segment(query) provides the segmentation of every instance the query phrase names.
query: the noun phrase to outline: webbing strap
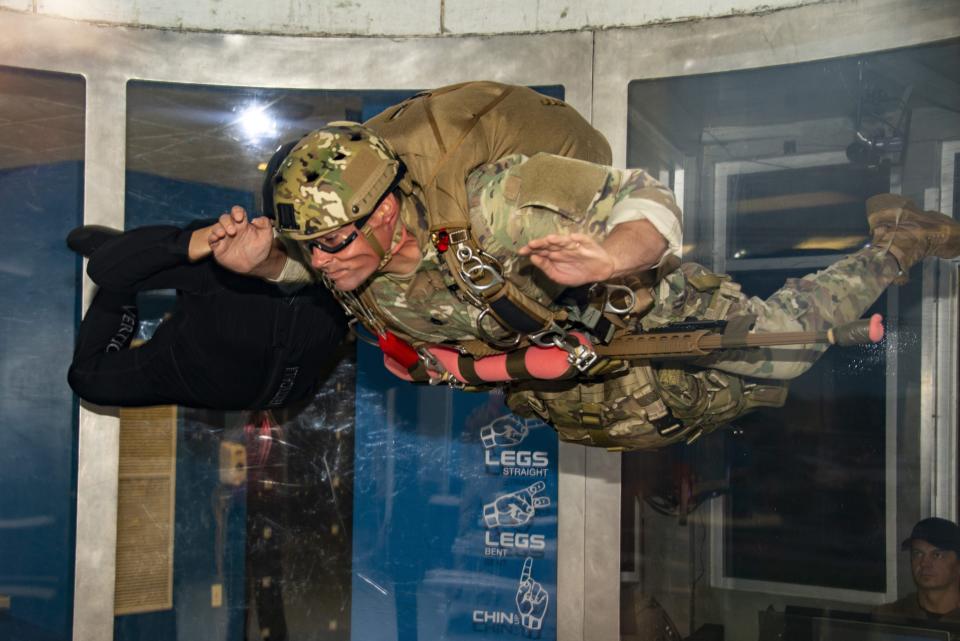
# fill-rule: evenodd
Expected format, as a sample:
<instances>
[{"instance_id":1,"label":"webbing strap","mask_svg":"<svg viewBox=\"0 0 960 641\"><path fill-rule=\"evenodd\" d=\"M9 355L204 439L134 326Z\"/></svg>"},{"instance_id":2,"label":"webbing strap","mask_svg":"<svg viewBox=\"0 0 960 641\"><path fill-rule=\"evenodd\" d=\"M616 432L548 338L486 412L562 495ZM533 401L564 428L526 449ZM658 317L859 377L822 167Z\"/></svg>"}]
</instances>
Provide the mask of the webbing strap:
<instances>
[{"instance_id":1,"label":"webbing strap","mask_svg":"<svg viewBox=\"0 0 960 641\"><path fill-rule=\"evenodd\" d=\"M471 298L486 303L498 323L506 329L524 336L547 329L556 321L565 318L564 312L555 312L520 291L511 281L504 277L503 283L478 292L465 282L461 274L455 247L452 246L441 254L456 285ZM469 228L448 230L451 238L459 238L460 242L470 248L474 255L480 255L481 251L470 234ZM486 274L474 284L483 286L489 284L491 276Z\"/></svg>"},{"instance_id":2,"label":"webbing strap","mask_svg":"<svg viewBox=\"0 0 960 641\"><path fill-rule=\"evenodd\" d=\"M526 367L525 360L525 355L526 349L516 350L507 354L506 361L506 369L511 378L518 380L530 379L531 377Z\"/></svg>"},{"instance_id":3,"label":"webbing strap","mask_svg":"<svg viewBox=\"0 0 960 641\"><path fill-rule=\"evenodd\" d=\"M430 104L430 98L428 96L423 99L423 106L436 141L443 155L442 158L446 157L447 153L446 147L443 140L434 114Z\"/></svg>"},{"instance_id":4,"label":"webbing strap","mask_svg":"<svg viewBox=\"0 0 960 641\"><path fill-rule=\"evenodd\" d=\"M417 361L413 366L406 369L411 378L415 382L426 382L430 380L429 374L421 361Z\"/></svg>"},{"instance_id":5,"label":"webbing strap","mask_svg":"<svg viewBox=\"0 0 960 641\"><path fill-rule=\"evenodd\" d=\"M446 163L449 157L458 149L480 121L482 117L502 101L513 91L513 87L506 87L501 93L475 114L471 122L463 131L452 147L445 151L438 129L429 106L430 96L424 97L424 106L438 142L441 146L443 154L435 166L433 171L424 182L424 187L431 185L436 179L440 171ZM441 226L449 226L457 221L449 219L443 222ZM469 220L463 220L463 226L469 227ZM450 215L448 212L444 212L444 216Z\"/></svg>"},{"instance_id":6,"label":"webbing strap","mask_svg":"<svg viewBox=\"0 0 960 641\"><path fill-rule=\"evenodd\" d=\"M745 339L757 320L756 315L742 315L727 319L727 324L721 336L721 348L741 347Z\"/></svg>"},{"instance_id":7,"label":"webbing strap","mask_svg":"<svg viewBox=\"0 0 960 641\"><path fill-rule=\"evenodd\" d=\"M387 252L373 234L373 225L365 225L359 230L381 261L385 256Z\"/></svg>"},{"instance_id":8,"label":"webbing strap","mask_svg":"<svg viewBox=\"0 0 960 641\"><path fill-rule=\"evenodd\" d=\"M549 327L553 317L552 312L544 318L529 314L527 309L522 308L513 301L508 293L489 303L494 314L505 326L525 335L536 333Z\"/></svg>"},{"instance_id":9,"label":"webbing strap","mask_svg":"<svg viewBox=\"0 0 960 641\"><path fill-rule=\"evenodd\" d=\"M473 357L461 354L458 358L458 368L465 382L472 384L476 384L482 382L476 372L475 364L475 360Z\"/></svg>"}]
</instances>

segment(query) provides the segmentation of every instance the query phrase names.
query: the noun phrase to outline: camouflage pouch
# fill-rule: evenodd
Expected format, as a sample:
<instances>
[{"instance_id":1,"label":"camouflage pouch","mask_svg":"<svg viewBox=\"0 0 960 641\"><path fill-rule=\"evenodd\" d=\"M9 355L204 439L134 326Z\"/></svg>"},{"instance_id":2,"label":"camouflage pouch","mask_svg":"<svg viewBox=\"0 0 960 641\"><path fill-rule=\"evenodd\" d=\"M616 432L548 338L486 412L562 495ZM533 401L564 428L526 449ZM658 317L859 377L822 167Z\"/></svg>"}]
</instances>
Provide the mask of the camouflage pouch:
<instances>
[{"instance_id":1,"label":"camouflage pouch","mask_svg":"<svg viewBox=\"0 0 960 641\"><path fill-rule=\"evenodd\" d=\"M687 430L683 428L665 437L660 434L652 422L669 416L666 407L657 391L651 368L647 366L635 366L623 373L594 382L559 384L555 382L525 382L511 386L506 395L507 404L517 415L539 418L551 424L565 441L617 450L654 449L682 439Z\"/></svg>"},{"instance_id":2,"label":"camouflage pouch","mask_svg":"<svg viewBox=\"0 0 960 641\"><path fill-rule=\"evenodd\" d=\"M657 449L683 440L690 442L758 407L781 407L788 393L786 383L752 383L732 374L706 369L663 368L656 370L648 366L634 366L624 374L593 383L526 383L515 385L508 390L506 401L511 410L521 416L540 419L552 424L564 441L616 450ZM653 425L671 414L681 427L664 435Z\"/></svg>"},{"instance_id":3,"label":"camouflage pouch","mask_svg":"<svg viewBox=\"0 0 960 641\"><path fill-rule=\"evenodd\" d=\"M671 409L672 415L687 427L686 438L689 443L703 434L708 433L759 407L781 407L785 402L787 395L787 383L782 381L749 382L739 376L712 369L695 370L680 368L662 368L655 371L662 399Z\"/></svg>"}]
</instances>

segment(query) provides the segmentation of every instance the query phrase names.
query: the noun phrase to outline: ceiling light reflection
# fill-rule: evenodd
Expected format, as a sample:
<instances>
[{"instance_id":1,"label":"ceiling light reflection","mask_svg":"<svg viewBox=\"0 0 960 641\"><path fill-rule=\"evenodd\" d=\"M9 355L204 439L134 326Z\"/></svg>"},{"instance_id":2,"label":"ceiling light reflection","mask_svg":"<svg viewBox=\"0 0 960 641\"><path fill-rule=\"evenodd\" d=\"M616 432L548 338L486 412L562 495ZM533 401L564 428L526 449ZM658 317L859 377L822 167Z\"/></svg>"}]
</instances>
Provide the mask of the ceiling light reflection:
<instances>
[{"instance_id":1,"label":"ceiling light reflection","mask_svg":"<svg viewBox=\"0 0 960 641\"><path fill-rule=\"evenodd\" d=\"M238 121L246 137L252 141L277 134L277 130L276 121L266 113L266 107L261 105L250 105L242 110Z\"/></svg>"}]
</instances>

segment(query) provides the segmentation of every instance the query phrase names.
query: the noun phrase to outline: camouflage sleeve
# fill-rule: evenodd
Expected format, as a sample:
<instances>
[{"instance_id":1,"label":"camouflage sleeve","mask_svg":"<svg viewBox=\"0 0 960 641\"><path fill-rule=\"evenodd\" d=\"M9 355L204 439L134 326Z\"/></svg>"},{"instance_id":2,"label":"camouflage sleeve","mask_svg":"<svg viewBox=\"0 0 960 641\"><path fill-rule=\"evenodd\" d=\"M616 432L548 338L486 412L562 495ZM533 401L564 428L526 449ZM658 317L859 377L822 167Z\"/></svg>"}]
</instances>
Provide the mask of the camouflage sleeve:
<instances>
[{"instance_id":1,"label":"camouflage sleeve","mask_svg":"<svg viewBox=\"0 0 960 641\"><path fill-rule=\"evenodd\" d=\"M648 220L667 241L668 247L657 266L669 255L680 256L682 239L681 213L672 192L642 169L621 170L620 187L614 196L614 204L608 219L608 228L611 229L619 224L637 220Z\"/></svg>"},{"instance_id":2,"label":"camouflage sleeve","mask_svg":"<svg viewBox=\"0 0 960 641\"><path fill-rule=\"evenodd\" d=\"M281 273L275 278L267 280L277 283L285 291L295 291L305 285L313 283L315 279L312 272L302 261L302 253L294 241L281 236L280 241L284 248L287 258Z\"/></svg>"},{"instance_id":3,"label":"camouflage sleeve","mask_svg":"<svg viewBox=\"0 0 960 641\"><path fill-rule=\"evenodd\" d=\"M625 170L539 153L531 159L517 154L480 167L471 174L467 187L474 232L484 246L508 253L535 239L551 234L587 233L602 242L616 225L635 220L648 219L668 241L668 253L680 251L680 213L671 192L643 170Z\"/></svg>"},{"instance_id":4,"label":"camouflage sleeve","mask_svg":"<svg viewBox=\"0 0 960 641\"><path fill-rule=\"evenodd\" d=\"M614 197L615 205L627 200L632 200L648 204L652 211L668 210L678 223L682 221L682 214L676 202L673 192L642 169L628 169L624 170L613 170L621 175L619 186Z\"/></svg>"},{"instance_id":5,"label":"camouflage sleeve","mask_svg":"<svg viewBox=\"0 0 960 641\"><path fill-rule=\"evenodd\" d=\"M277 284L286 291L294 291L299 288L314 281L312 274L299 262L288 256L281 272L276 278L269 278L268 280Z\"/></svg>"}]
</instances>

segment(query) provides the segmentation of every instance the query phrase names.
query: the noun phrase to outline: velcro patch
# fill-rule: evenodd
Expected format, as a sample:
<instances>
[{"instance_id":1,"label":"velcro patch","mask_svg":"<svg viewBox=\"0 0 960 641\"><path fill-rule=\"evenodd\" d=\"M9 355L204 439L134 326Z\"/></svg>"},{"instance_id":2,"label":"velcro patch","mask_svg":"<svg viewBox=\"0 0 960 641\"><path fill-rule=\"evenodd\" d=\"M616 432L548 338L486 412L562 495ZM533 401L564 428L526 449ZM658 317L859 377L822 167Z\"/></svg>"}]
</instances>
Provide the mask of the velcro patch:
<instances>
[{"instance_id":1,"label":"velcro patch","mask_svg":"<svg viewBox=\"0 0 960 641\"><path fill-rule=\"evenodd\" d=\"M607 168L588 162L546 154L537 154L526 162L510 171L511 175L507 180L515 177L520 180L519 193L516 200L518 207L538 206L556 211L575 221L583 219L597 195L602 189L608 177Z\"/></svg>"}]
</instances>

